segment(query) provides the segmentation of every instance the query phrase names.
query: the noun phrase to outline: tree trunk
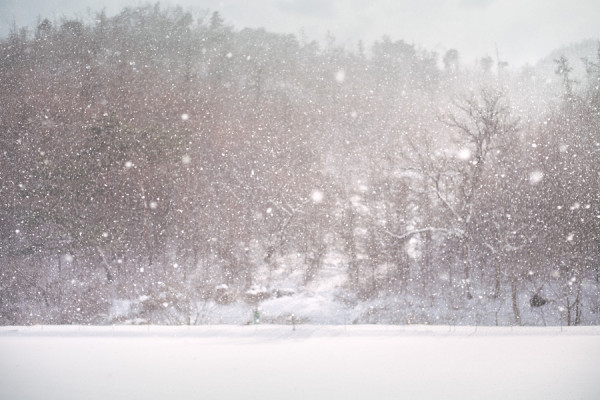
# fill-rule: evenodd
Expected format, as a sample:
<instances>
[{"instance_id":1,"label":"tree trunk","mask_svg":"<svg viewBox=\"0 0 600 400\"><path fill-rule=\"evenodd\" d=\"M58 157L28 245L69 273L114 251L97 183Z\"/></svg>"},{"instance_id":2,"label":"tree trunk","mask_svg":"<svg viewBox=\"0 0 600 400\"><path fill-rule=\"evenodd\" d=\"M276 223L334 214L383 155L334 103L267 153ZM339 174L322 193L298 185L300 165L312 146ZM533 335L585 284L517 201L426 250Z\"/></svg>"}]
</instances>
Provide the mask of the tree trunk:
<instances>
[{"instance_id":1,"label":"tree trunk","mask_svg":"<svg viewBox=\"0 0 600 400\"><path fill-rule=\"evenodd\" d=\"M465 295L468 300L471 300L473 297L471 291L471 265L470 248L469 239L465 238L463 250L464 250L463 254L464 274L464 285Z\"/></svg>"},{"instance_id":2,"label":"tree trunk","mask_svg":"<svg viewBox=\"0 0 600 400\"><path fill-rule=\"evenodd\" d=\"M495 278L494 287L494 292L492 296L495 300L496 299L500 296L501 284L501 277L500 264L497 259L494 262L494 280Z\"/></svg>"},{"instance_id":3,"label":"tree trunk","mask_svg":"<svg viewBox=\"0 0 600 400\"><path fill-rule=\"evenodd\" d=\"M520 312L518 306L518 288L517 281L516 277L513 276L511 280L511 293L512 307L515 320L515 321L517 325L521 325L521 319Z\"/></svg>"},{"instance_id":4,"label":"tree trunk","mask_svg":"<svg viewBox=\"0 0 600 400\"><path fill-rule=\"evenodd\" d=\"M421 280L423 293L426 293L428 283L432 283L435 282L434 278L432 275L432 256L431 252L432 246L432 236L431 231L426 231L424 235L423 246L423 253L421 267Z\"/></svg>"}]
</instances>

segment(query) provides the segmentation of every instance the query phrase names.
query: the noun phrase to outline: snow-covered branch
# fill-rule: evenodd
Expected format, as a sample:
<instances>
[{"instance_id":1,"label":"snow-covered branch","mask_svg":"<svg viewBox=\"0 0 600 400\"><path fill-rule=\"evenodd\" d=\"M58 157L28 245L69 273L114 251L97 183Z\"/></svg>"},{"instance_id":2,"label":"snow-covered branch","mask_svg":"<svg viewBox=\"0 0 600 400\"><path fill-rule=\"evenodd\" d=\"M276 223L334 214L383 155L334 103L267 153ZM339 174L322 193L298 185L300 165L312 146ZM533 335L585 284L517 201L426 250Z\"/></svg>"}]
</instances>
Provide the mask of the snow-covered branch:
<instances>
[{"instance_id":1,"label":"snow-covered branch","mask_svg":"<svg viewBox=\"0 0 600 400\"><path fill-rule=\"evenodd\" d=\"M406 232L402 234L397 234L393 233L388 230L384 230L385 233L397 239L402 240L415 235L426 232L439 232L447 234L453 236L463 236L464 232L461 230L456 228L454 229L441 228L429 227L417 229Z\"/></svg>"}]
</instances>

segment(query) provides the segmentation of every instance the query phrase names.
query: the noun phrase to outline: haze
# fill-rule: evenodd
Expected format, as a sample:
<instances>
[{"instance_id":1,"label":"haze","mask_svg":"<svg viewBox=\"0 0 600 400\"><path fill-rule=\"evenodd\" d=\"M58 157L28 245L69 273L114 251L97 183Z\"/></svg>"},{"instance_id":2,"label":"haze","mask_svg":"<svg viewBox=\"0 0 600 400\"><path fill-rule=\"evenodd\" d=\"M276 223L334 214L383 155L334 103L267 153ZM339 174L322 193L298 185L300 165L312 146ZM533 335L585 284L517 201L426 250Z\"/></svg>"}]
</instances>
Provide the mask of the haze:
<instances>
[{"instance_id":1,"label":"haze","mask_svg":"<svg viewBox=\"0 0 600 400\"><path fill-rule=\"evenodd\" d=\"M600 35L600 27L597 17L600 13L600 2L593 0L534 0L525 2L516 0L428 0L416 2L405 0L376 0L367 2L356 0L258 0L250 3L244 0L213 1L207 0L161 1L162 6L179 4L185 9L220 11L226 22L238 29L263 27L272 32L303 35L308 39L324 42L328 31L349 50L355 48L360 39L369 44L387 34L394 40L400 40L444 54L449 48L459 49L462 63L472 65L482 56L499 56L514 67L535 63L555 48ZM124 7L145 4L141 1L107 0L102 1L90 0L1 0L0 5L0 35L5 37L13 26L34 26L38 17L59 19L63 16L87 18L88 14L104 9L110 17Z\"/></svg>"}]
</instances>

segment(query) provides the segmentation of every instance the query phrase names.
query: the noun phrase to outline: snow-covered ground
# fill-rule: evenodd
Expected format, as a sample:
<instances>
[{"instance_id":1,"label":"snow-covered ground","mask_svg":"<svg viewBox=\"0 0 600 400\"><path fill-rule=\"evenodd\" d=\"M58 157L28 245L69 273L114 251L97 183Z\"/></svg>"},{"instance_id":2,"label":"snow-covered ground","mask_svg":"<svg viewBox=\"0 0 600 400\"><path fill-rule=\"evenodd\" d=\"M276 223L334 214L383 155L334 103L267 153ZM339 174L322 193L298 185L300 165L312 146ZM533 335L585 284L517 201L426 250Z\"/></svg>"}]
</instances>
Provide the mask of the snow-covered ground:
<instances>
[{"instance_id":1,"label":"snow-covered ground","mask_svg":"<svg viewBox=\"0 0 600 400\"><path fill-rule=\"evenodd\" d=\"M131 326L100 327L66 326L0 327L0 399L70 400L95 399L183 400L188 399L437 399L528 399L559 400L600 398L600 327L503 327L499 328L430 326L330 326L298 325L294 331L290 325L222 326L183 327Z\"/></svg>"}]
</instances>

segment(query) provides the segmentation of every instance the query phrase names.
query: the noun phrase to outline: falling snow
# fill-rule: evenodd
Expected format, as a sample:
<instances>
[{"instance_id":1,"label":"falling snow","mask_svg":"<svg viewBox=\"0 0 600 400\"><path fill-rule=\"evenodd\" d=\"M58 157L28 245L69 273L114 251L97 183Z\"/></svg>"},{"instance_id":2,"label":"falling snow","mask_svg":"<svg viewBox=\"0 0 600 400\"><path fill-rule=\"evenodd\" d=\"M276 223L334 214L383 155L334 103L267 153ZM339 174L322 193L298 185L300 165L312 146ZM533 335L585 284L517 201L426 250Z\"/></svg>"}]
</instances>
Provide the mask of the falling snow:
<instances>
[{"instance_id":1,"label":"falling snow","mask_svg":"<svg viewBox=\"0 0 600 400\"><path fill-rule=\"evenodd\" d=\"M341 43L329 35L326 43L236 25L218 12L195 13L158 4L131 7L114 16L100 13L87 20L42 16L33 30L16 30L0 41L0 267L0 325L127 324L199 325L204 324L313 324L472 325L600 325L600 200L598 193L600 170L600 61L595 40L560 48L526 69L509 64L500 51L467 64L458 48L427 48L414 39L383 37L370 43Z\"/></svg>"}]
</instances>

